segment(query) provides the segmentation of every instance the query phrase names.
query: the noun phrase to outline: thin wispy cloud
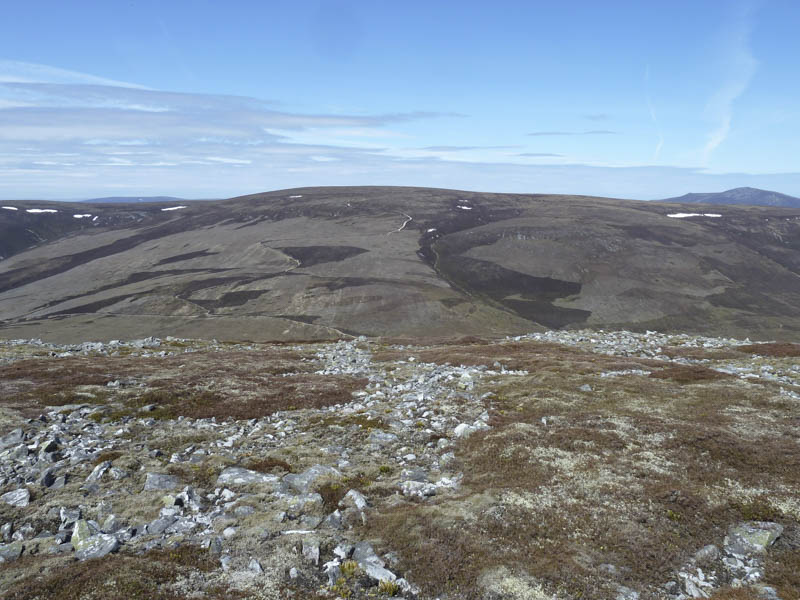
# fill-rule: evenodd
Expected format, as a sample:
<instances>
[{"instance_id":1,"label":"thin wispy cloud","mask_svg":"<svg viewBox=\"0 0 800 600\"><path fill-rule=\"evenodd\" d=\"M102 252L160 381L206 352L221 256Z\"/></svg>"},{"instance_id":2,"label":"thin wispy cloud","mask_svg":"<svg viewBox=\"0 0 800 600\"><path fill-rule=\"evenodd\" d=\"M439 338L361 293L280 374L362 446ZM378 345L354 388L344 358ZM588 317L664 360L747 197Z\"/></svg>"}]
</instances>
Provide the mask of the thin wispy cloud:
<instances>
[{"instance_id":1,"label":"thin wispy cloud","mask_svg":"<svg viewBox=\"0 0 800 600\"><path fill-rule=\"evenodd\" d=\"M703 152L704 163L708 162L712 154L725 140L730 132L733 119L734 102L746 91L758 67L758 62L752 53L750 46L750 36L753 26L755 7L749 3L741 3L736 9L721 36L721 54L723 58L722 71L722 83L707 103L706 112L716 124L709 134Z\"/></svg>"},{"instance_id":2,"label":"thin wispy cloud","mask_svg":"<svg viewBox=\"0 0 800 600\"><path fill-rule=\"evenodd\" d=\"M142 173L156 169L163 172L162 181L203 167L220 174L226 169L268 169L299 170L313 164L344 161L369 163L386 148L360 144L357 139L341 144L328 142L339 137L384 138L393 135L386 126L461 115L426 111L416 111L370 114L302 113L276 109L273 101L240 96L179 93L152 89L46 66L0 60L0 180L11 182L18 175L64 182L63 178L118 180L109 170Z\"/></svg>"},{"instance_id":3,"label":"thin wispy cloud","mask_svg":"<svg viewBox=\"0 0 800 600\"><path fill-rule=\"evenodd\" d=\"M98 85L140 89L149 89L141 85L104 78L78 72L40 64L0 59L0 83L14 82L21 83L47 83L93 85Z\"/></svg>"},{"instance_id":4,"label":"thin wispy cloud","mask_svg":"<svg viewBox=\"0 0 800 600\"><path fill-rule=\"evenodd\" d=\"M619 132L610 130L588 130L586 131L537 131L528 133L527 135L536 137L555 136L568 136L601 135L615 135Z\"/></svg>"},{"instance_id":5,"label":"thin wispy cloud","mask_svg":"<svg viewBox=\"0 0 800 600\"><path fill-rule=\"evenodd\" d=\"M501 150L518 148L520 146L497 145L491 146L468 146L446 145L441 145L437 146L430 146L419 148L421 150L436 152L457 152L479 150L494 150L501 149Z\"/></svg>"},{"instance_id":6,"label":"thin wispy cloud","mask_svg":"<svg viewBox=\"0 0 800 600\"><path fill-rule=\"evenodd\" d=\"M559 158L565 156L561 154L551 153L541 153L527 152L525 153L519 153L515 156L526 157L533 157L554 158L558 157Z\"/></svg>"}]
</instances>

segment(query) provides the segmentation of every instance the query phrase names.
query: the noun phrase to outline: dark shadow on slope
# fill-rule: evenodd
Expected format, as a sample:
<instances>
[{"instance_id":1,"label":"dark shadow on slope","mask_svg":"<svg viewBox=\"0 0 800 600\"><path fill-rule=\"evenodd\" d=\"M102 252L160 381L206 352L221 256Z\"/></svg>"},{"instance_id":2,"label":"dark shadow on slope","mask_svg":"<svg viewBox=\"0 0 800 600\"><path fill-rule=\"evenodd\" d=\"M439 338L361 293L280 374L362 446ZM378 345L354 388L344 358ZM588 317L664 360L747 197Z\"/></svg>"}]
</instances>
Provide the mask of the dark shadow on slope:
<instances>
[{"instance_id":1,"label":"dark shadow on slope","mask_svg":"<svg viewBox=\"0 0 800 600\"><path fill-rule=\"evenodd\" d=\"M211 252L208 250L202 250L178 255L163 259L156 264L156 266L173 263L200 257L213 256L219 253L215 252Z\"/></svg>"},{"instance_id":2,"label":"dark shadow on slope","mask_svg":"<svg viewBox=\"0 0 800 600\"><path fill-rule=\"evenodd\" d=\"M536 277L505 268L492 262L457 255L440 257L436 265L438 271L447 279L463 290L471 294L487 297L511 310L523 318L534 321L548 327L556 328L568 325L584 323L592 313L589 311L560 307L553 304L553 300L579 294L581 290L581 283L566 281L543 277Z\"/></svg>"}]
</instances>

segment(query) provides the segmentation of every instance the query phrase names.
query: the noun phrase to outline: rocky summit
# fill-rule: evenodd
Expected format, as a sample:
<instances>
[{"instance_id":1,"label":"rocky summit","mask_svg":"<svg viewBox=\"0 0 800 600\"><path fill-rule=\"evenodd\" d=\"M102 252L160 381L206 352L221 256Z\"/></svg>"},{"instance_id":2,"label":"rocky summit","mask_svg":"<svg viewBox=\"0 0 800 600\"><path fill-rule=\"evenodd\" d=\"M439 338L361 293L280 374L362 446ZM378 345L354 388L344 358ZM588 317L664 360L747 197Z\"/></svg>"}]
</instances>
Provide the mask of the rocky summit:
<instances>
[{"instance_id":1,"label":"rocky summit","mask_svg":"<svg viewBox=\"0 0 800 600\"><path fill-rule=\"evenodd\" d=\"M0 596L7 599L192 598L394 598L499 600L795 599L800 589L800 345L657 332L550 330L491 339L472 336L433 343L385 338L343 337L337 341L259 344L166 337L63 345L35 338L0 341Z\"/></svg>"}]
</instances>

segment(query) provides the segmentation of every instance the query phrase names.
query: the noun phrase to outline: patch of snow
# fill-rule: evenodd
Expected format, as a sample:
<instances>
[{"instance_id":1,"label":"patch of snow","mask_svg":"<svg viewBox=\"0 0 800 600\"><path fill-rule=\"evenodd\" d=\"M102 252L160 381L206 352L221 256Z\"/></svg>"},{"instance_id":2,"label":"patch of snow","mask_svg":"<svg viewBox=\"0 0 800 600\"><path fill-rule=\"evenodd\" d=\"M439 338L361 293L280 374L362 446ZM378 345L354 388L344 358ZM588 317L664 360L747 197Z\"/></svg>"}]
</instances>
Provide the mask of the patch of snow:
<instances>
[{"instance_id":1,"label":"patch of snow","mask_svg":"<svg viewBox=\"0 0 800 600\"><path fill-rule=\"evenodd\" d=\"M186 208L188 207L184 205L180 205L182 206L179 206L164 208L161 209L162 212L168 211L172 211Z\"/></svg>"},{"instance_id":2,"label":"patch of snow","mask_svg":"<svg viewBox=\"0 0 800 600\"><path fill-rule=\"evenodd\" d=\"M16 211L19 209L17 207L7 206L2 206L2 209Z\"/></svg>"},{"instance_id":3,"label":"patch of snow","mask_svg":"<svg viewBox=\"0 0 800 600\"><path fill-rule=\"evenodd\" d=\"M93 216L90 214L74 214L73 217L77 219L88 218Z\"/></svg>"},{"instance_id":4,"label":"patch of snow","mask_svg":"<svg viewBox=\"0 0 800 600\"><path fill-rule=\"evenodd\" d=\"M35 209L27 209L26 212L29 213L37 214L44 213L57 213L58 211L54 209L37 209L33 208Z\"/></svg>"},{"instance_id":5,"label":"patch of snow","mask_svg":"<svg viewBox=\"0 0 800 600\"><path fill-rule=\"evenodd\" d=\"M437 231L437 229L435 228L429 228L431 229L427 229L426 232L429 233Z\"/></svg>"},{"instance_id":6,"label":"patch of snow","mask_svg":"<svg viewBox=\"0 0 800 600\"><path fill-rule=\"evenodd\" d=\"M98 218L98 216L94 216L92 219L93 222L97 220Z\"/></svg>"},{"instance_id":7,"label":"patch of snow","mask_svg":"<svg viewBox=\"0 0 800 600\"><path fill-rule=\"evenodd\" d=\"M464 210L472 210L473 208L473 207L462 205L458 205L457 208Z\"/></svg>"},{"instance_id":8,"label":"patch of snow","mask_svg":"<svg viewBox=\"0 0 800 600\"><path fill-rule=\"evenodd\" d=\"M723 216L721 214L713 213L672 213L667 215L668 217L673 218L679 218L696 217L700 216L716 218Z\"/></svg>"},{"instance_id":9,"label":"patch of snow","mask_svg":"<svg viewBox=\"0 0 800 600\"><path fill-rule=\"evenodd\" d=\"M300 195L292 195L288 197L291 199L296 199L301 198L304 196Z\"/></svg>"}]
</instances>

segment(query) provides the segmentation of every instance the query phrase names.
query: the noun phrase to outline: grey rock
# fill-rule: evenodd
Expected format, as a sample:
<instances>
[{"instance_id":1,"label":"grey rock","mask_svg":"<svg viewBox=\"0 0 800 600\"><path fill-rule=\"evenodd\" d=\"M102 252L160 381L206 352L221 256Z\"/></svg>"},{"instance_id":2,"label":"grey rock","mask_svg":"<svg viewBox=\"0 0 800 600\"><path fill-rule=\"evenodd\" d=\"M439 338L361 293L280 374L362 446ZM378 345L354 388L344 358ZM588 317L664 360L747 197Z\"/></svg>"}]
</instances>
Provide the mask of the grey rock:
<instances>
[{"instance_id":1,"label":"grey rock","mask_svg":"<svg viewBox=\"0 0 800 600\"><path fill-rule=\"evenodd\" d=\"M394 443L398 440L398 436L392 433L386 432L379 430L373 430L368 439L369 443L378 445L383 446Z\"/></svg>"},{"instance_id":2,"label":"grey rock","mask_svg":"<svg viewBox=\"0 0 800 600\"><path fill-rule=\"evenodd\" d=\"M250 484L275 484L280 479L275 475L262 473L238 467L228 467L222 471L217 480L217 485L233 485L237 484L241 485Z\"/></svg>"},{"instance_id":3,"label":"grey rock","mask_svg":"<svg viewBox=\"0 0 800 600\"><path fill-rule=\"evenodd\" d=\"M112 467L109 469L109 473L114 480L120 480L124 478L128 477L128 472L118 467Z\"/></svg>"},{"instance_id":4,"label":"grey rock","mask_svg":"<svg viewBox=\"0 0 800 600\"><path fill-rule=\"evenodd\" d=\"M5 522L0 528L0 538L3 542L7 542L11 541L11 537L13 529L13 524L10 522Z\"/></svg>"},{"instance_id":5,"label":"grey rock","mask_svg":"<svg viewBox=\"0 0 800 600\"><path fill-rule=\"evenodd\" d=\"M380 566L384 566L384 561L378 557L370 543L366 542L359 542L354 547L352 553L352 559L359 563L364 562L371 562L375 564L380 564Z\"/></svg>"},{"instance_id":6,"label":"grey rock","mask_svg":"<svg viewBox=\"0 0 800 600\"><path fill-rule=\"evenodd\" d=\"M220 565L222 569L222 570L226 572L230 570L231 566L230 564L232 560L231 556L229 555L222 555L220 558Z\"/></svg>"},{"instance_id":7,"label":"grey rock","mask_svg":"<svg viewBox=\"0 0 800 600\"><path fill-rule=\"evenodd\" d=\"M354 507L360 510L364 510L368 505L366 498L359 491L350 489L338 504L341 508Z\"/></svg>"},{"instance_id":8,"label":"grey rock","mask_svg":"<svg viewBox=\"0 0 800 600\"><path fill-rule=\"evenodd\" d=\"M25 459L30 453L30 452L25 444L21 444L17 446L17 447L10 451L10 457L19 461Z\"/></svg>"},{"instance_id":9,"label":"grey rock","mask_svg":"<svg viewBox=\"0 0 800 600\"><path fill-rule=\"evenodd\" d=\"M414 481L406 481L401 484L401 492L406 496L423 498L435 495L437 491L437 486L433 484L429 483Z\"/></svg>"},{"instance_id":10,"label":"grey rock","mask_svg":"<svg viewBox=\"0 0 800 600\"><path fill-rule=\"evenodd\" d=\"M477 430L477 428L465 423L462 423L454 428L453 433L456 438L466 438L468 437Z\"/></svg>"},{"instance_id":11,"label":"grey rock","mask_svg":"<svg viewBox=\"0 0 800 600\"><path fill-rule=\"evenodd\" d=\"M83 519L80 519L75 522L70 540L76 551L83 547L87 540L91 538L93 534L92 530L91 530L87 521Z\"/></svg>"},{"instance_id":12,"label":"grey rock","mask_svg":"<svg viewBox=\"0 0 800 600\"><path fill-rule=\"evenodd\" d=\"M25 488L21 488L4 494L0 496L0 500L6 504L13 506L22 508L28 506L30 499L30 492Z\"/></svg>"},{"instance_id":13,"label":"grey rock","mask_svg":"<svg viewBox=\"0 0 800 600\"><path fill-rule=\"evenodd\" d=\"M61 507L59 513L61 524L59 528L60 530L69 529L81 518L81 508L71 508Z\"/></svg>"},{"instance_id":14,"label":"grey rock","mask_svg":"<svg viewBox=\"0 0 800 600\"><path fill-rule=\"evenodd\" d=\"M165 531L169 527L178 519L173 516L166 516L160 518L153 521L147 525L147 532L150 534L159 535Z\"/></svg>"},{"instance_id":15,"label":"grey rock","mask_svg":"<svg viewBox=\"0 0 800 600\"><path fill-rule=\"evenodd\" d=\"M777 593L777 590L773 587L761 584L753 586L753 588L760 597L764 600L781 600Z\"/></svg>"},{"instance_id":16,"label":"grey rock","mask_svg":"<svg viewBox=\"0 0 800 600\"><path fill-rule=\"evenodd\" d=\"M718 559L720 554L718 547L713 544L702 547L695 555L695 561L700 564L712 562Z\"/></svg>"},{"instance_id":17,"label":"grey rock","mask_svg":"<svg viewBox=\"0 0 800 600\"><path fill-rule=\"evenodd\" d=\"M111 465L111 461L104 461L96 466L86 480L87 483L95 483L99 481L102 477L105 472L109 469Z\"/></svg>"},{"instance_id":18,"label":"grey rock","mask_svg":"<svg viewBox=\"0 0 800 600\"><path fill-rule=\"evenodd\" d=\"M119 540L114 535L98 534L88 538L80 543L79 547L76 548L76 558L81 561L96 558L100 558L118 550L120 546Z\"/></svg>"},{"instance_id":19,"label":"grey rock","mask_svg":"<svg viewBox=\"0 0 800 600\"><path fill-rule=\"evenodd\" d=\"M60 531L55 534L54 538L57 543L62 544L69 541L71 537L71 531Z\"/></svg>"},{"instance_id":20,"label":"grey rock","mask_svg":"<svg viewBox=\"0 0 800 600\"><path fill-rule=\"evenodd\" d=\"M769 546L781 535L783 528L779 523L751 521L731 527L724 541L724 548L727 553L739 556L745 556L764 553Z\"/></svg>"},{"instance_id":21,"label":"grey rock","mask_svg":"<svg viewBox=\"0 0 800 600\"><path fill-rule=\"evenodd\" d=\"M590 385L588 384L584 384L579 387L579 389L580 391L585 392L592 392L592 389Z\"/></svg>"},{"instance_id":22,"label":"grey rock","mask_svg":"<svg viewBox=\"0 0 800 600\"><path fill-rule=\"evenodd\" d=\"M340 562L337 558L333 560L328 562L323 565L323 572L327 575L328 579L328 586L334 586L341 576Z\"/></svg>"},{"instance_id":23,"label":"grey rock","mask_svg":"<svg viewBox=\"0 0 800 600\"><path fill-rule=\"evenodd\" d=\"M38 480L39 484L43 487L47 488L52 487L56 480L55 468L46 468L41 474Z\"/></svg>"},{"instance_id":24,"label":"grey rock","mask_svg":"<svg viewBox=\"0 0 800 600\"><path fill-rule=\"evenodd\" d=\"M334 555L335 555L341 559L344 560L348 559L354 551L355 547L353 544L345 543L341 543L335 547L333 551Z\"/></svg>"},{"instance_id":25,"label":"grey rock","mask_svg":"<svg viewBox=\"0 0 800 600\"><path fill-rule=\"evenodd\" d=\"M71 543L68 542L64 543L54 543L47 552L50 554L66 554L72 552L73 550Z\"/></svg>"},{"instance_id":26,"label":"grey rock","mask_svg":"<svg viewBox=\"0 0 800 600\"><path fill-rule=\"evenodd\" d=\"M639 600L639 593L625 586L621 585L617 587L617 594L614 600Z\"/></svg>"},{"instance_id":27,"label":"grey rock","mask_svg":"<svg viewBox=\"0 0 800 600\"><path fill-rule=\"evenodd\" d=\"M241 518L254 514L256 511L254 507L247 505L243 505L241 506L237 506L234 510L234 515Z\"/></svg>"},{"instance_id":28,"label":"grey rock","mask_svg":"<svg viewBox=\"0 0 800 600\"><path fill-rule=\"evenodd\" d=\"M341 473L334 468L321 465L315 465L300 474L288 474L283 477L283 483L282 487L285 491L289 491L300 494L307 494L319 479L324 477L341 478Z\"/></svg>"},{"instance_id":29,"label":"grey rock","mask_svg":"<svg viewBox=\"0 0 800 600\"><path fill-rule=\"evenodd\" d=\"M319 565L320 552L319 541L310 539L308 540L304 540L302 546L302 554L305 559L315 565Z\"/></svg>"},{"instance_id":30,"label":"grey rock","mask_svg":"<svg viewBox=\"0 0 800 600\"><path fill-rule=\"evenodd\" d=\"M151 491L172 490L180 486L177 477L168 474L152 473L147 473L143 491Z\"/></svg>"},{"instance_id":31,"label":"grey rock","mask_svg":"<svg viewBox=\"0 0 800 600\"><path fill-rule=\"evenodd\" d=\"M221 555L223 547L223 542L222 538L218 537L214 537L209 544L208 550L211 555Z\"/></svg>"},{"instance_id":32,"label":"grey rock","mask_svg":"<svg viewBox=\"0 0 800 600\"><path fill-rule=\"evenodd\" d=\"M0 562L12 562L18 559L21 555L25 547L23 543L18 541L3 545L0 545Z\"/></svg>"},{"instance_id":33,"label":"grey rock","mask_svg":"<svg viewBox=\"0 0 800 600\"><path fill-rule=\"evenodd\" d=\"M13 430L4 436L0 438L0 449L6 448L12 446L17 445L23 442L25 438L24 431L20 428L18 428Z\"/></svg>"},{"instance_id":34,"label":"grey rock","mask_svg":"<svg viewBox=\"0 0 800 600\"><path fill-rule=\"evenodd\" d=\"M342 519L342 514L338 509L327 516L322 522L322 526L327 528L336 529L342 529L343 524Z\"/></svg>"},{"instance_id":35,"label":"grey rock","mask_svg":"<svg viewBox=\"0 0 800 600\"><path fill-rule=\"evenodd\" d=\"M114 515L112 514L107 516L103 523L101 528L103 533L111 534L115 533L123 528L124 524Z\"/></svg>"},{"instance_id":36,"label":"grey rock","mask_svg":"<svg viewBox=\"0 0 800 600\"><path fill-rule=\"evenodd\" d=\"M21 541L26 539L30 539L35 537L36 531L30 523L26 523L17 529L12 536L12 540L17 541Z\"/></svg>"},{"instance_id":37,"label":"grey rock","mask_svg":"<svg viewBox=\"0 0 800 600\"><path fill-rule=\"evenodd\" d=\"M253 558L254 559L251 559L248 565L248 569L253 572L258 573L263 573L263 569L261 564L260 563L257 559Z\"/></svg>"}]
</instances>

